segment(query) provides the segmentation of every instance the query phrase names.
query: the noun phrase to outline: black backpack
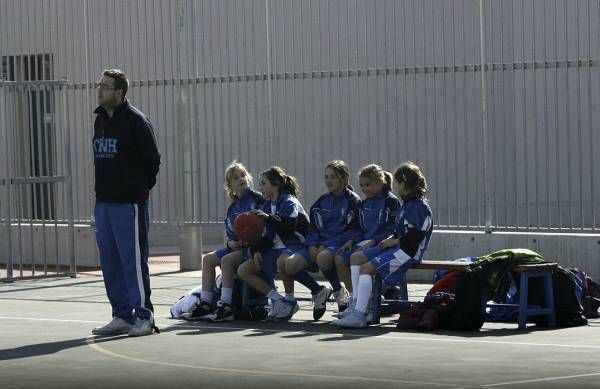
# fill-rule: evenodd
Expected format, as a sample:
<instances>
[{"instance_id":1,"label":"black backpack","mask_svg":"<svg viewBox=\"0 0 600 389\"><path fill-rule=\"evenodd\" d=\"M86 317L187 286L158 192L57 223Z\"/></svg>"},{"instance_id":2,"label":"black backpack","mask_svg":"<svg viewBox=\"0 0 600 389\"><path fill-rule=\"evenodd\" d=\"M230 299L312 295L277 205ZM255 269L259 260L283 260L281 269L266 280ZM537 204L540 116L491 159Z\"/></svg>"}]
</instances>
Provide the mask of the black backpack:
<instances>
[{"instance_id":1,"label":"black backpack","mask_svg":"<svg viewBox=\"0 0 600 389\"><path fill-rule=\"evenodd\" d=\"M482 308L482 293L484 286L483 272L473 269L467 269L462 272L458 278L454 301L448 307L438 311L439 317L439 327L445 329L463 331L476 331L480 329L484 322L484 316Z\"/></svg>"},{"instance_id":2,"label":"black backpack","mask_svg":"<svg viewBox=\"0 0 600 389\"><path fill-rule=\"evenodd\" d=\"M584 310L577 296L576 290L577 286L573 277L576 275L559 266L554 270L552 275L556 318L556 323L558 327L569 327L586 325L587 321L583 314ZM545 306L545 296L543 279L539 278L534 278L529 280L529 288L528 305L534 305ZM548 325L547 316L537 316L532 319L537 325L544 326Z\"/></svg>"}]
</instances>

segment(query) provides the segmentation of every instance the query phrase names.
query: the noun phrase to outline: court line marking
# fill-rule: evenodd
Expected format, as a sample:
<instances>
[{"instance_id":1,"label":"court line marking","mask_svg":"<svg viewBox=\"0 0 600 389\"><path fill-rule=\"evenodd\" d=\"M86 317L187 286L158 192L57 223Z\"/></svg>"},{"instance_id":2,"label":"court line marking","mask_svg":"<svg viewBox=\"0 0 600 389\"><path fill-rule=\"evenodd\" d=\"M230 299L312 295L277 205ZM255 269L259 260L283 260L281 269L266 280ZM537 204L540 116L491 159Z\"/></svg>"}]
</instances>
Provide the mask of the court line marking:
<instances>
[{"instance_id":1,"label":"court line marking","mask_svg":"<svg viewBox=\"0 0 600 389\"><path fill-rule=\"evenodd\" d=\"M274 332L272 333L285 332L291 334L328 335L333 335L358 338L384 339L409 340L436 342L470 343L479 344L489 344L513 346L528 346L551 347L579 349L600 349L600 345L576 345L549 343L519 342L494 341L490 340L458 339L432 338L413 336L398 336L366 334L343 332L324 332L310 331L261 328L236 327L224 325L205 325L201 324L197 325L181 324L176 323L168 327L164 326L159 327L160 329L173 328L190 329L194 330L205 329L215 329L228 330ZM14 317L0 316L0 320L19 320L42 321L70 322L77 323L105 323L105 321L94 321L70 319L39 318L23 317Z\"/></svg>"},{"instance_id":2,"label":"court line marking","mask_svg":"<svg viewBox=\"0 0 600 389\"><path fill-rule=\"evenodd\" d=\"M479 386L483 387L491 387L511 385L539 382L552 381L567 379L587 377L597 376L600 375L600 372L596 373L590 373L575 375L566 376L552 377L534 379L518 381L514 381L499 383L489 384L485 384Z\"/></svg>"},{"instance_id":3,"label":"court line marking","mask_svg":"<svg viewBox=\"0 0 600 389\"><path fill-rule=\"evenodd\" d=\"M147 363L173 367L190 368L206 370L260 375L295 376L314 378L331 378L348 380L355 379L372 382L390 382L439 386L457 387L456 384L433 383L416 381L405 381L393 379L370 378L364 377L351 377L297 373L276 372L232 369L190 365L147 360L119 354L103 348L94 342L95 337L91 335L86 338L86 342L90 347L98 352L114 357L141 363ZM364 337L406 340L418 340L435 341L481 343L488 343L508 345L543 346L598 349L600 346L549 344L517 342L480 341L456 339L442 339L436 338L430 339L418 337L378 336L355 334L306 331L286 331L291 334L298 333L320 335L337 335L353 337ZM513 385L528 383L553 381L577 378L599 376L600 372L566 376L550 377L517 381L511 381L498 383L473 385L479 387L491 387ZM199 325L195 326L174 324L173 327L185 329L229 329L251 331L280 332L286 332L279 329L266 329L223 326L209 326ZM104 323L104 321L44 318L18 317L10 317L0 316L0 320L18 320L64 322L81 323Z\"/></svg>"},{"instance_id":4,"label":"court line marking","mask_svg":"<svg viewBox=\"0 0 600 389\"><path fill-rule=\"evenodd\" d=\"M0 320L20 320L39 321L62 322L85 323L90 323L94 324L99 323L105 323L105 321L77 320L79 319L66 319L46 318L42 318L20 317L10 317L0 316Z\"/></svg>"},{"instance_id":5,"label":"court line marking","mask_svg":"<svg viewBox=\"0 0 600 389\"><path fill-rule=\"evenodd\" d=\"M182 364L156 361L133 357L121 354L105 349L94 342L94 336L88 336L85 341L91 348L100 353L113 357L128 360L134 362L164 366L195 369L219 372L249 374L260 375L291 377L318 378L329 380L339 380L352 381L357 380L371 382L376 382L412 384L446 387L456 387L456 384L441 383L414 381L395 379L373 378L357 376L342 376L301 373L281 372L258 370L252 370L234 369Z\"/></svg>"}]
</instances>

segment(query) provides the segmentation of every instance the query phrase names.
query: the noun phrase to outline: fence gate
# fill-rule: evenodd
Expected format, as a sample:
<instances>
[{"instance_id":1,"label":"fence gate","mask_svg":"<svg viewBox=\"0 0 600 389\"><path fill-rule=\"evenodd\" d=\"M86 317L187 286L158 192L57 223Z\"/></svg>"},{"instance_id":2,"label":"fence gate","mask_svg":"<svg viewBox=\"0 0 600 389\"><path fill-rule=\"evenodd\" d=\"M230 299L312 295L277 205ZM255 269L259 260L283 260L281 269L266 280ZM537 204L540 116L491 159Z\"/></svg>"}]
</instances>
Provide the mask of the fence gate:
<instances>
[{"instance_id":1,"label":"fence gate","mask_svg":"<svg viewBox=\"0 0 600 389\"><path fill-rule=\"evenodd\" d=\"M10 282L16 279L38 278L69 275L75 277L76 271L74 244L73 203L71 175L71 165L66 108L66 81L0 81L0 153L3 169L0 173L0 223L3 230L0 236L0 280Z\"/></svg>"}]
</instances>

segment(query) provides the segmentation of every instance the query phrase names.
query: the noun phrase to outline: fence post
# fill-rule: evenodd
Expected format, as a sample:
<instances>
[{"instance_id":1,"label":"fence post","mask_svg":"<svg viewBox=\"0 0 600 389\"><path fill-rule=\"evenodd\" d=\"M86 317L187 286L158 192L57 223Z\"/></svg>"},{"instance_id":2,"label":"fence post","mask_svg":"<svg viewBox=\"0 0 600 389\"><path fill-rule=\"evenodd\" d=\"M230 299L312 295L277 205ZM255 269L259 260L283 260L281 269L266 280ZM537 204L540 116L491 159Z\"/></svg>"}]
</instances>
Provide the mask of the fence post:
<instances>
[{"instance_id":1,"label":"fence post","mask_svg":"<svg viewBox=\"0 0 600 389\"><path fill-rule=\"evenodd\" d=\"M203 242L202 235L202 227L200 223L184 223L181 225L180 246L180 270L202 270L202 265Z\"/></svg>"},{"instance_id":2,"label":"fence post","mask_svg":"<svg viewBox=\"0 0 600 389\"><path fill-rule=\"evenodd\" d=\"M485 232L492 233L492 215L491 198L488 169L488 133L487 102L486 62L486 57L485 52L486 48L485 43L485 28L484 5L484 0L479 0L480 32L480 49L481 71L482 108L482 119L483 165L484 195L485 217Z\"/></svg>"},{"instance_id":3,"label":"fence post","mask_svg":"<svg viewBox=\"0 0 600 389\"><path fill-rule=\"evenodd\" d=\"M6 247L6 272L7 270L6 282L12 282L13 274L12 243L11 218L11 194L10 159L10 151L7 119L5 92L5 86L1 85L4 81L0 80L0 134L2 136L4 147L5 167L4 177L2 181L3 186L6 193L5 215Z\"/></svg>"},{"instance_id":4,"label":"fence post","mask_svg":"<svg viewBox=\"0 0 600 389\"><path fill-rule=\"evenodd\" d=\"M68 80L63 78L62 83L58 85L60 91L61 101L60 111L61 123L61 132L64 144L64 171L67 202L66 206L67 214L67 233L68 239L69 271L71 277L75 278L77 273L76 263L75 246L74 210L74 203L73 192L74 188L73 181L71 163L70 140L68 133L69 127L67 122L68 118L67 111L67 88Z\"/></svg>"}]
</instances>

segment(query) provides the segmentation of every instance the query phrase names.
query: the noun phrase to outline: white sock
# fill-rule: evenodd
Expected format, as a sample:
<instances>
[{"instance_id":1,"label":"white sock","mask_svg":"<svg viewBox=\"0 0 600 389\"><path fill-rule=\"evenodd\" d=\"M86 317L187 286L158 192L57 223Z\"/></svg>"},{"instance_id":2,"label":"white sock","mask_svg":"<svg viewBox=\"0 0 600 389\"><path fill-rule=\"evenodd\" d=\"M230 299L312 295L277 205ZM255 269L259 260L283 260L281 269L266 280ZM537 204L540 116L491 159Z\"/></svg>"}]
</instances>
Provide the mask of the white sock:
<instances>
[{"instance_id":1,"label":"white sock","mask_svg":"<svg viewBox=\"0 0 600 389\"><path fill-rule=\"evenodd\" d=\"M352 294L354 300L357 300L356 299L358 295L358 289L360 270L360 265L351 265L350 269L351 271L351 277L353 293Z\"/></svg>"},{"instance_id":2,"label":"white sock","mask_svg":"<svg viewBox=\"0 0 600 389\"><path fill-rule=\"evenodd\" d=\"M290 292L292 293L285 293L285 299L289 301L294 301L296 300L294 294L294 292Z\"/></svg>"},{"instance_id":3,"label":"white sock","mask_svg":"<svg viewBox=\"0 0 600 389\"><path fill-rule=\"evenodd\" d=\"M357 301L356 303L355 310L362 313L366 313L367 307L372 291L372 279L371 275L367 274L362 274L359 276L358 295Z\"/></svg>"},{"instance_id":4,"label":"white sock","mask_svg":"<svg viewBox=\"0 0 600 389\"><path fill-rule=\"evenodd\" d=\"M284 297L276 291L273 288L267 295L268 298L274 301L284 299Z\"/></svg>"},{"instance_id":5,"label":"white sock","mask_svg":"<svg viewBox=\"0 0 600 389\"><path fill-rule=\"evenodd\" d=\"M213 296L213 292L211 291L206 291L202 290L201 293L201 300L210 304L212 301Z\"/></svg>"},{"instance_id":6,"label":"white sock","mask_svg":"<svg viewBox=\"0 0 600 389\"><path fill-rule=\"evenodd\" d=\"M231 304L232 300L232 298L233 288L222 288L221 291L221 296L220 300L225 303L230 304Z\"/></svg>"}]
</instances>

